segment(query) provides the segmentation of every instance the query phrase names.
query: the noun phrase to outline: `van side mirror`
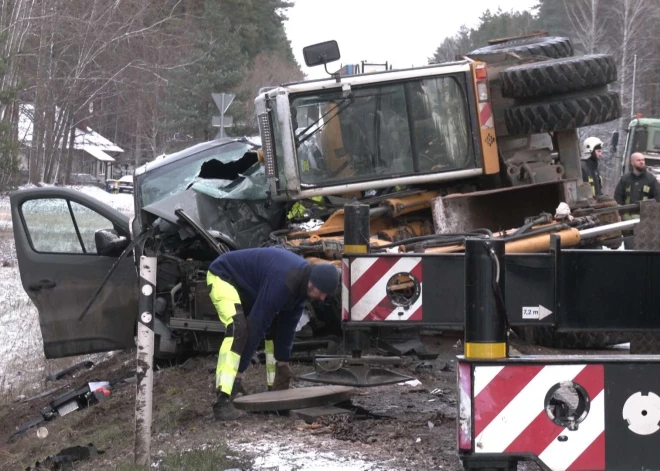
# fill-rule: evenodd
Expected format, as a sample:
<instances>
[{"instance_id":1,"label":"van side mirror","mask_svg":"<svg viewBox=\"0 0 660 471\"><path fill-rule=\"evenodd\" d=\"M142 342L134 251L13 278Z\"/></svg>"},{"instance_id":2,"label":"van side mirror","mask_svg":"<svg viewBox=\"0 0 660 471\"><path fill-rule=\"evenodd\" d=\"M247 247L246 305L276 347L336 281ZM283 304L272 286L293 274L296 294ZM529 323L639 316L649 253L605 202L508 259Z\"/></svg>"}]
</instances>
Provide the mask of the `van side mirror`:
<instances>
[{"instance_id":1,"label":"van side mirror","mask_svg":"<svg viewBox=\"0 0 660 471\"><path fill-rule=\"evenodd\" d=\"M614 154L615 152L616 154L617 148L619 137L619 131L615 131L612 133L611 142L611 148Z\"/></svg>"},{"instance_id":2,"label":"van side mirror","mask_svg":"<svg viewBox=\"0 0 660 471\"><path fill-rule=\"evenodd\" d=\"M113 257L117 257L121 255L125 248L129 245L130 241L125 237L118 234L116 230L112 229L103 229L95 232L95 243L98 256L99 255Z\"/></svg>"}]
</instances>

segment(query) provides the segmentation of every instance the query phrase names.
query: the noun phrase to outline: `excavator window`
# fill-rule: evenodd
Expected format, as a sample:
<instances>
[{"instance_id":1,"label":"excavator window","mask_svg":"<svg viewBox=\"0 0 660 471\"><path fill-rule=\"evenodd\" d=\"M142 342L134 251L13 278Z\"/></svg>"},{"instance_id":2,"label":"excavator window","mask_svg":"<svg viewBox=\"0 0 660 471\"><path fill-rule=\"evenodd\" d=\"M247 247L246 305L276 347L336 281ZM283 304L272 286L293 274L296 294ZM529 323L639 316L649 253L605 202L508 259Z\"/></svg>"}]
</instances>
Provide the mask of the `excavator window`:
<instances>
[{"instance_id":1,"label":"excavator window","mask_svg":"<svg viewBox=\"0 0 660 471\"><path fill-rule=\"evenodd\" d=\"M349 94L339 90L321 91L303 96L291 96L291 114L295 135L299 174L302 186L312 187L449 171L464 168L474 162L466 94L457 77L448 75L410 80L404 82L377 84L352 88Z\"/></svg>"}]
</instances>

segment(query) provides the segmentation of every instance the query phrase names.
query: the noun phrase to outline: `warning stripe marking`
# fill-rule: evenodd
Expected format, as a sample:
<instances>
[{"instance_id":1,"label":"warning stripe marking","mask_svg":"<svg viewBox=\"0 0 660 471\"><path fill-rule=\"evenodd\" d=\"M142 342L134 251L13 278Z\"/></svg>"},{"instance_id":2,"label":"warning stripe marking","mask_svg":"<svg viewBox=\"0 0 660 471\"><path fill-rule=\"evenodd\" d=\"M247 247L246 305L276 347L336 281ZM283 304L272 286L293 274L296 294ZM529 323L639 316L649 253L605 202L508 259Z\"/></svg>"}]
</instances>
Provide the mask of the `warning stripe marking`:
<instances>
[{"instance_id":1,"label":"warning stripe marking","mask_svg":"<svg viewBox=\"0 0 660 471\"><path fill-rule=\"evenodd\" d=\"M351 266L351 300L353 307L366 295L376 282L384 276L399 259L388 257L378 257L373 259L369 258L359 258L352 261Z\"/></svg>"},{"instance_id":2,"label":"warning stripe marking","mask_svg":"<svg viewBox=\"0 0 660 471\"><path fill-rule=\"evenodd\" d=\"M349 263L349 259L344 258L342 261L342 287L343 285L342 294L342 320L349 320L349 299L350 293L349 286L350 278Z\"/></svg>"},{"instance_id":3,"label":"warning stripe marking","mask_svg":"<svg viewBox=\"0 0 660 471\"><path fill-rule=\"evenodd\" d=\"M543 366L532 365L534 366L512 366L503 368L488 384L475 398L475 435L479 436L484 430L502 411L530 382L543 368ZM475 375L475 386L477 383L477 379L481 374L481 370L494 367L480 367L476 370L480 373Z\"/></svg>"},{"instance_id":4,"label":"warning stripe marking","mask_svg":"<svg viewBox=\"0 0 660 471\"><path fill-rule=\"evenodd\" d=\"M569 471L605 470L605 449L604 432L605 428L604 365L517 365L505 367L495 374L491 367L475 367L475 387L480 389L474 401L475 433L475 453L534 453L552 471ZM589 413L576 430L570 430L554 423L545 411L545 399L552 386L571 380L583 387L590 399Z\"/></svg>"},{"instance_id":5,"label":"warning stripe marking","mask_svg":"<svg viewBox=\"0 0 660 471\"><path fill-rule=\"evenodd\" d=\"M351 289L350 316L352 321L375 320L387 320L390 315L395 315L388 320L405 320L421 319L422 313L421 309L423 296L422 266L421 257L383 257L372 263L366 269L360 265L361 259L354 259L351 264L351 272L352 280L359 276ZM392 276L399 272L410 273L417 278L420 283L420 295L416 302L406 310L393 304L386 294L387 283ZM397 312L404 312L404 316L399 316Z\"/></svg>"},{"instance_id":6,"label":"warning stripe marking","mask_svg":"<svg viewBox=\"0 0 660 471\"><path fill-rule=\"evenodd\" d=\"M474 397L478 396L481 391L501 372L504 366L491 366L487 367L480 368L479 376L475 377L474 392Z\"/></svg>"},{"instance_id":7,"label":"warning stripe marking","mask_svg":"<svg viewBox=\"0 0 660 471\"><path fill-rule=\"evenodd\" d=\"M604 390L592 400L589 415L579 426L578 431L572 431L565 429L559 434L569 438L565 441L555 440L538 456L551 470L566 470L573 469L573 464L584 454L588 451L591 455L591 460L588 468L577 468L591 471L606 468L602 466L596 467L596 462L605 463L605 447L599 448L598 442L594 448L590 447L604 431L605 424L604 415Z\"/></svg>"},{"instance_id":8,"label":"warning stripe marking","mask_svg":"<svg viewBox=\"0 0 660 471\"><path fill-rule=\"evenodd\" d=\"M542 409L528 427L506 448L505 452L531 452L538 456L560 436L566 432L565 428L551 421L545 410ZM587 392L590 398L594 398L602 391L604 383L603 369L601 365L587 365L573 380L574 382L580 384Z\"/></svg>"},{"instance_id":9,"label":"warning stripe marking","mask_svg":"<svg viewBox=\"0 0 660 471\"><path fill-rule=\"evenodd\" d=\"M494 391L490 386L483 391L477 399L490 391L497 404L490 408L486 417L489 421L483 420L479 421L476 426L477 444L481 453L501 453L519 436L544 407L544 398L550 388L559 382L558 377L567 380L574 378L586 365L566 365L539 367L532 368L523 366L505 367L503 374L510 368L518 369L517 374L510 377L508 381L501 385L499 391ZM505 402L501 399L505 394L508 398L512 393L504 393L513 383L519 392L515 397ZM533 378L529 379L530 373L523 371L529 368L534 374Z\"/></svg>"},{"instance_id":10,"label":"warning stripe marking","mask_svg":"<svg viewBox=\"0 0 660 471\"><path fill-rule=\"evenodd\" d=\"M606 469L606 459L605 461L606 451L605 432L603 431L585 451L568 467L567 471L587 471L595 469L604 470Z\"/></svg>"},{"instance_id":11,"label":"warning stripe marking","mask_svg":"<svg viewBox=\"0 0 660 471\"><path fill-rule=\"evenodd\" d=\"M480 108L479 115L480 120L480 124L482 128L493 128L493 119L492 108L490 103L486 102L487 103L480 103L479 108Z\"/></svg>"}]
</instances>

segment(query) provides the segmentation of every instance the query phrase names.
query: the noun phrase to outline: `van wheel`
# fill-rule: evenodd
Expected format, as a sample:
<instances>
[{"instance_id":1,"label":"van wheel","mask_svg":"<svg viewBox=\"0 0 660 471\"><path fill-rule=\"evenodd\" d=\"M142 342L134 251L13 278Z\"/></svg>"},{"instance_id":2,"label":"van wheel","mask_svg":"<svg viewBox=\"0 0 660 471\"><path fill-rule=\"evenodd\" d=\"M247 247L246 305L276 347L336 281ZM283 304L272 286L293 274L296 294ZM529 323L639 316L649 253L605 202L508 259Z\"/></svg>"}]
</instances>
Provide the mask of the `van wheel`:
<instances>
[{"instance_id":1,"label":"van wheel","mask_svg":"<svg viewBox=\"0 0 660 471\"><path fill-rule=\"evenodd\" d=\"M523 135L561 131L593 125L615 120L621 116L621 107L619 94L615 92L603 92L574 96L565 96L543 102L513 106L504 110L504 120L509 135Z\"/></svg>"},{"instance_id":2,"label":"van wheel","mask_svg":"<svg viewBox=\"0 0 660 471\"><path fill-rule=\"evenodd\" d=\"M502 97L524 99L580 91L604 86L617 80L617 69L613 56L604 54L597 54L577 57L563 58L525 64L505 69L500 74Z\"/></svg>"}]
</instances>

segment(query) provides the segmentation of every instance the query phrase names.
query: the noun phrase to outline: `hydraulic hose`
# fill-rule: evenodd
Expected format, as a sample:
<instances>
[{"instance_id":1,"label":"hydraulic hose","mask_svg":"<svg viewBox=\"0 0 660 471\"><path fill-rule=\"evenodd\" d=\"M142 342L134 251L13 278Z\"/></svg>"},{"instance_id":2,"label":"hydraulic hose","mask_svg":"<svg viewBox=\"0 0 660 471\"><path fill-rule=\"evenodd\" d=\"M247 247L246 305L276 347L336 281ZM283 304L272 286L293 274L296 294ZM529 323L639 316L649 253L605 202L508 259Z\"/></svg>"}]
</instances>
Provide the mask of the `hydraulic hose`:
<instances>
[{"instance_id":1,"label":"hydraulic hose","mask_svg":"<svg viewBox=\"0 0 660 471\"><path fill-rule=\"evenodd\" d=\"M518 229L514 232L514 236L526 233L530 229L534 226L539 224L548 223L552 222L553 218L549 213L542 213L539 217L525 224Z\"/></svg>"}]
</instances>

